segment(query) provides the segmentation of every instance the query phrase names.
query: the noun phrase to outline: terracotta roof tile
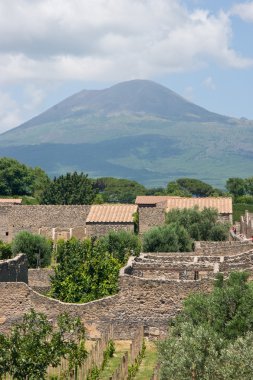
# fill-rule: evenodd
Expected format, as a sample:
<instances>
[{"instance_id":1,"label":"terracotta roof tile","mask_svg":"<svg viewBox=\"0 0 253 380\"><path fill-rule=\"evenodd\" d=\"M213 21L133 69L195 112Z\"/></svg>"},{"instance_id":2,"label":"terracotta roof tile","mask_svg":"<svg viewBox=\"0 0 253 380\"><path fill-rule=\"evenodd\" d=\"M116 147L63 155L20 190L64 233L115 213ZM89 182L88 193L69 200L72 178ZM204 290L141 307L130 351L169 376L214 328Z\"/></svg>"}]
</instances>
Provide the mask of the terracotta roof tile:
<instances>
[{"instance_id":1,"label":"terracotta roof tile","mask_svg":"<svg viewBox=\"0 0 253 380\"><path fill-rule=\"evenodd\" d=\"M177 196L137 196L135 202L135 204L142 205L150 205L160 203L166 201L171 198L181 198Z\"/></svg>"},{"instance_id":2,"label":"terracotta roof tile","mask_svg":"<svg viewBox=\"0 0 253 380\"><path fill-rule=\"evenodd\" d=\"M100 223L120 222L124 222L126 223L133 222L133 215L137 210L137 205L127 204L104 204L102 205L92 205L86 221L88 223L97 223L102 222Z\"/></svg>"},{"instance_id":3,"label":"terracotta roof tile","mask_svg":"<svg viewBox=\"0 0 253 380\"><path fill-rule=\"evenodd\" d=\"M213 208L217 209L219 213L227 213L232 214L232 198L230 197L214 197L196 198L178 197L180 198L168 199L167 202L167 206L166 210L167 212L173 209L177 208L181 209L186 208L192 208L196 206L201 210L205 208Z\"/></svg>"},{"instance_id":4,"label":"terracotta roof tile","mask_svg":"<svg viewBox=\"0 0 253 380\"><path fill-rule=\"evenodd\" d=\"M7 203L10 204L20 204L22 203L22 199L6 198L0 198L0 203L3 204L1 203L5 204Z\"/></svg>"}]
</instances>

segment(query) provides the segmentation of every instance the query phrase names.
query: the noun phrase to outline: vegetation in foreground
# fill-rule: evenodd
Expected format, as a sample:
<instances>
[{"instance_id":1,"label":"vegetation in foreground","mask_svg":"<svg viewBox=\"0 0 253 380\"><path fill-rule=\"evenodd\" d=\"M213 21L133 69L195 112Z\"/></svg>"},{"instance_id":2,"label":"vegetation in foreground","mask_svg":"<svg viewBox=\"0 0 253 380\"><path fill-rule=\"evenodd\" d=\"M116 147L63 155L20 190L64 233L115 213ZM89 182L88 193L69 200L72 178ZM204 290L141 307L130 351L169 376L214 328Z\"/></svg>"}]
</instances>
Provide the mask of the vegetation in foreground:
<instances>
[{"instance_id":1,"label":"vegetation in foreground","mask_svg":"<svg viewBox=\"0 0 253 380\"><path fill-rule=\"evenodd\" d=\"M87 356L87 352L85 348L85 331L80 319L70 317L66 314L62 314L58 316L56 326L49 322L45 315L32 310L24 316L22 322L17 324L13 327L8 335L0 334L0 378L2 379L6 374L10 374L14 379L19 380L29 379L34 380L41 380L45 379L47 369L49 365L55 367L59 365L62 358L66 358L69 364L68 371L69 376L74 369L81 365Z\"/></svg>"},{"instance_id":2,"label":"vegetation in foreground","mask_svg":"<svg viewBox=\"0 0 253 380\"><path fill-rule=\"evenodd\" d=\"M251 380L253 376L253 367L252 363L253 347L253 282L247 282L248 277L247 273L239 272L230 273L229 279L225 280L221 274L217 277L213 291L209 294L200 293L192 295L185 300L182 312L174 319L170 321L167 339L159 343L159 359L161 363L161 380L171 379L176 380Z\"/></svg>"}]
</instances>

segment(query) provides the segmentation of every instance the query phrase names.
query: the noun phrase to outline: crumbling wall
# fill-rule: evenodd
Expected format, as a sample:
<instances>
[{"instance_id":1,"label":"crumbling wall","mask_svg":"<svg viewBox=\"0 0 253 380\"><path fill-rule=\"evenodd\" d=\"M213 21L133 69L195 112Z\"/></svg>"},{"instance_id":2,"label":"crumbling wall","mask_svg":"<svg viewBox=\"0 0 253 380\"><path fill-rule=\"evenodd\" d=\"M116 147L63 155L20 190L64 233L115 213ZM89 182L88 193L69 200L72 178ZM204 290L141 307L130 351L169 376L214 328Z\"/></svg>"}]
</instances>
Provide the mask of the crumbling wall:
<instances>
[{"instance_id":1,"label":"crumbling wall","mask_svg":"<svg viewBox=\"0 0 253 380\"><path fill-rule=\"evenodd\" d=\"M215 255L224 256L228 256L244 252L249 250L253 248L253 243L248 241L243 242L237 241L223 241L219 242L211 241L202 241L200 242L196 242L195 244L195 248L194 253L198 255L208 255L210 256Z\"/></svg>"},{"instance_id":2,"label":"crumbling wall","mask_svg":"<svg viewBox=\"0 0 253 380\"><path fill-rule=\"evenodd\" d=\"M28 272L28 283L30 287L34 290L43 294L47 293L50 289L51 285L51 278L54 274L54 270L53 269L43 268L37 268L35 269L29 269Z\"/></svg>"},{"instance_id":3,"label":"crumbling wall","mask_svg":"<svg viewBox=\"0 0 253 380\"><path fill-rule=\"evenodd\" d=\"M0 260L0 282L23 282L28 283L28 267L27 258L24 254L20 254L15 257L15 258L7 260Z\"/></svg>"},{"instance_id":4,"label":"crumbling wall","mask_svg":"<svg viewBox=\"0 0 253 380\"><path fill-rule=\"evenodd\" d=\"M137 326L144 325L146 334L154 336L159 336L166 333L167 328L167 324L169 317L175 315L181 307L183 299L190 293L194 291L208 291L211 287L210 281L188 281L180 282L176 281L154 280L148 280L126 275L120 277L120 290L117 295L105 298L85 304L75 304L65 303L48 298L34 291L24 283L8 284L4 283L0 283L0 293L3 298L3 306L0 311L0 330L6 330L13 323L22 317L23 314L32 308L39 312L45 313L50 319L54 320L59 313L65 312L75 316L80 316L86 326L90 327L90 335L92 338L94 333L101 332L107 329L109 324L113 324L115 337L119 339L129 339Z\"/></svg>"}]
</instances>

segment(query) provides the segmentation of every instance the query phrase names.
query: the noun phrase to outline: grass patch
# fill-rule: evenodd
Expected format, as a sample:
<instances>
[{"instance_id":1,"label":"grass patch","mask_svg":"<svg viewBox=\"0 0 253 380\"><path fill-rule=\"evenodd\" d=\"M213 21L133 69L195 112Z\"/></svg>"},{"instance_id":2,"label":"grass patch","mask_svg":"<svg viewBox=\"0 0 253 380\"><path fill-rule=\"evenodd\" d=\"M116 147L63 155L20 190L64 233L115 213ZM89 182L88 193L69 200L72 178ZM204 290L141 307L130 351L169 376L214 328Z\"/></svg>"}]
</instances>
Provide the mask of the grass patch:
<instances>
[{"instance_id":1,"label":"grass patch","mask_svg":"<svg viewBox=\"0 0 253 380\"><path fill-rule=\"evenodd\" d=\"M144 358L143 358L138 371L135 377L135 380L147 380L151 378L152 374L157 363L157 350L156 346L153 342L147 341L146 342L146 349Z\"/></svg>"},{"instance_id":2,"label":"grass patch","mask_svg":"<svg viewBox=\"0 0 253 380\"><path fill-rule=\"evenodd\" d=\"M115 346L116 350L113 357L109 359L105 367L101 373L99 379L102 380L108 380L108 378L112 375L119 365L121 360L123 356L126 351L129 351L131 341L115 341Z\"/></svg>"}]
</instances>

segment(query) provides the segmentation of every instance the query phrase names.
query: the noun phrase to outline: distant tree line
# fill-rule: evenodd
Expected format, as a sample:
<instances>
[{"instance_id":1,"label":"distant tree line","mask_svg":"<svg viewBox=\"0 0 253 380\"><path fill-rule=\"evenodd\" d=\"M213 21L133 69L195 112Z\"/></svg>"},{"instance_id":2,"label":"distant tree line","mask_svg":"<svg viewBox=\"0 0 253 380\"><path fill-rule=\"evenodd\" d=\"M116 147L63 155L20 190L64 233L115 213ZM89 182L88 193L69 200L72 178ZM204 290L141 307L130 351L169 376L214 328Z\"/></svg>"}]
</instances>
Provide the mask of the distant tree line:
<instances>
[{"instance_id":1,"label":"distant tree line","mask_svg":"<svg viewBox=\"0 0 253 380\"><path fill-rule=\"evenodd\" d=\"M224 190L218 189L200 180L192 178L181 178L168 182L167 187L147 188L134 180L105 177L95 179L89 178L87 174L74 172L61 175L52 179L39 167L32 168L21 163L14 159L4 157L0 159L0 196L11 197L19 196L23 198L23 204L37 203L42 204L84 204L117 203L134 203L135 199L137 195L163 195L191 197L224 196L233 196L234 204L239 206L235 206L236 221L243 214L246 208L253 212L253 177L243 179L238 177L230 178L226 181L226 185Z\"/></svg>"}]
</instances>

